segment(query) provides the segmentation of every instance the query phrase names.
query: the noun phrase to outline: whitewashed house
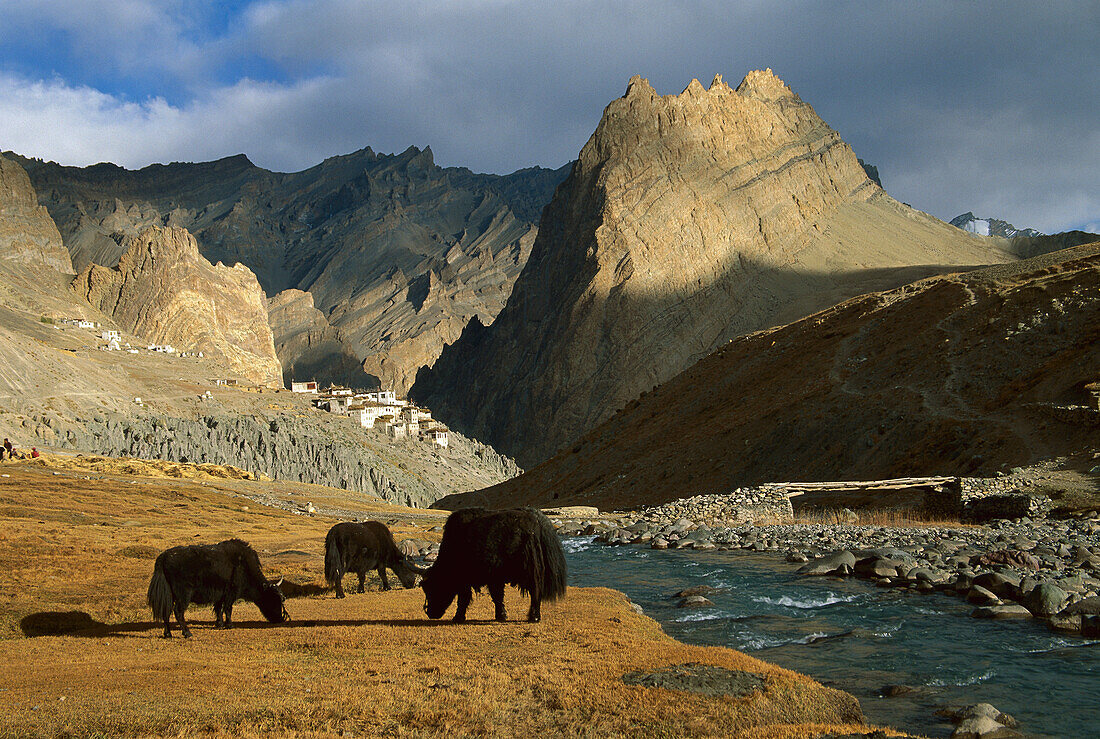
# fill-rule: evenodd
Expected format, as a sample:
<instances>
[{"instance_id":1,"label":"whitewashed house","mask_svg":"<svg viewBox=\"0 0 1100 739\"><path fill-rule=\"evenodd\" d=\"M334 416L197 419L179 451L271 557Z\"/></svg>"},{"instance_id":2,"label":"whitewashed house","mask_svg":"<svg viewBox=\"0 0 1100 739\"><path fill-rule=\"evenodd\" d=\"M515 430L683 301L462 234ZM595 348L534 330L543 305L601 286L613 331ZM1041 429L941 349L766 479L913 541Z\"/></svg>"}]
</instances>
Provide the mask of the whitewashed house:
<instances>
[{"instance_id":1,"label":"whitewashed house","mask_svg":"<svg viewBox=\"0 0 1100 739\"><path fill-rule=\"evenodd\" d=\"M319 390L317 381L291 381L291 390L295 393L305 393L318 394Z\"/></svg>"},{"instance_id":2,"label":"whitewashed house","mask_svg":"<svg viewBox=\"0 0 1100 739\"><path fill-rule=\"evenodd\" d=\"M397 439L406 438L407 434L406 425L393 416L388 415L380 417L378 423L387 435L392 438Z\"/></svg>"},{"instance_id":3,"label":"whitewashed house","mask_svg":"<svg viewBox=\"0 0 1100 739\"><path fill-rule=\"evenodd\" d=\"M447 430L441 428L437 428L427 432L427 436L433 444L434 443L443 448L447 448L449 443Z\"/></svg>"},{"instance_id":4,"label":"whitewashed house","mask_svg":"<svg viewBox=\"0 0 1100 739\"><path fill-rule=\"evenodd\" d=\"M399 416L400 409L398 406L373 402L368 402L361 405L353 406L349 413L353 417L358 419L363 427L369 429L373 429L379 419L385 416L391 417L395 419Z\"/></svg>"},{"instance_id":5,"label":"whitewashed house","mask_svg":"<svg viewBox=\"0 0 1100 739\"><path fill-rule=\"evenodd\" d=\"M120 333L118 330L110 329L106 329L101 332L101 339L108 342L113 341L119 342L121 339Z\"/></svg>"}]
</instances>

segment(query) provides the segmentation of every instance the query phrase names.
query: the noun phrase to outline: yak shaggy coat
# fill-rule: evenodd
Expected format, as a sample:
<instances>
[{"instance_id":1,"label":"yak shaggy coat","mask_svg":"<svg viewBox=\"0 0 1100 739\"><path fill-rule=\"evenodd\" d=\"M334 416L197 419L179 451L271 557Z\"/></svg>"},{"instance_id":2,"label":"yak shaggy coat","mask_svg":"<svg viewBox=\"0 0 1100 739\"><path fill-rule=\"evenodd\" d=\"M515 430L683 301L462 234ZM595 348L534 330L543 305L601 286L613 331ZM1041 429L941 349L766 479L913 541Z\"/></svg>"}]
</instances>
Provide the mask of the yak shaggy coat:
<instances>
[{"instance_id":1,"label":"yak shaggy coat","mask_svg":"<svg viewBox=\"0 0 1100 739\"><path fill-rule=\"evenodd\" d=\"M247 543L239 539L231 539L217 544L179 546L168 549L157 557L146 598L155 618L164 623L164 638L170 637L169 620L173 610L184 637L190 637L191 633L183 614L190 603L214 605L216 628L230 628L233 604L241 598L256 604L268 622L282 622L287 620L283 596L279 589L282 580L272 583L263 576L258 555Z\"/></svg>"},{"instance_id":2,"label":"yak shaggy coat","mask_svg":"<svg viewBox=\"0 0 1100 739\"><path fill-rule=\"evenodd\" d=\"M514 585L531 598L527 621L536 622L541 619L541 601L562 598L566 591L567 570L564 552L557 534L549 520L539 511L529 508L496 511L470 507L452 513L445 524L438 558L424 576L422 587L426 595L425 612L430 618L440 618L457 596L458 601L454 621L463 622L474 590L487 586L495 605L495 620L503 621L507 619L503 597L504 585Z\"/></svg>"},{"instance_id":3,"label":"yak shaggy coat","mask_svg":"<svg viewBox=\"0 0 1100 739\"><path fill-rule=\"evenodd\" d=\"M347 522L335 524L327 533L325 547L325 576L327 581L335 585L337 599L346 597L341 581L345 573L356 572L359 580L358 592L363 593L365 589L365 578L367 570L376 569L381 580L383 590L389 590L390 586L386 573L387 568L393 570L405 588L413 588L419 570L411 565L399 550L392 534L385 524L375 521L368 521L363 523Z\"/></svg>"}]
</instances>

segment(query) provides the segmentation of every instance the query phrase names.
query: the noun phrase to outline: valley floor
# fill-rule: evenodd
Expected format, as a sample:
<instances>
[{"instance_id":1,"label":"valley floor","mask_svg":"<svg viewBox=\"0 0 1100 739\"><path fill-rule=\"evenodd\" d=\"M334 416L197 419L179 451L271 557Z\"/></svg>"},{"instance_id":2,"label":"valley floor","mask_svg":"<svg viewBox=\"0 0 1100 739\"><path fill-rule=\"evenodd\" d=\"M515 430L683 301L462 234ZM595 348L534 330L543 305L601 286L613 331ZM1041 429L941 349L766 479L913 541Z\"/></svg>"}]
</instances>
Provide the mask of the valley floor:
<instances>
[{"instance_id":1,"label":"valley floor","mask_svg":"<svg viewBox=\"0 0 1100 739\"><path fill-rule=\"evenodd\" d=\"M336 601L323 583L322 541L335 519L257 503L266 495L282 496L275 483L230 479L189 469L179 477L149 476L149 471L19 462L0 464L0 641L0 736L291 735L295 736L586 735L800 737L867 732L856 699L806 678L726 648L685 646L664 634L656 622L635 612L621 593L601 588L571 588L565 601L545 605L542 623L494 623L489 598L476 598L467 625L425 619L419 589L379 592L375 581L367 593ZM258 550L267 576L286 578L290 623L268 626L251 604L239 604L233 631L214 631L209 608L193 607L194 639L161 640L143 600L156 554L172 545L217 541L234 536L245 538ZM696 662L761 675L766 687L738 698L624 684L624 673ZM397 538L437 539L441 515L354 500L343 491L310 487L319 511L338 510L388 521ZM510 589L508 606L513 615L526 611L518 593Z\"/></svg>"}]
</instances>

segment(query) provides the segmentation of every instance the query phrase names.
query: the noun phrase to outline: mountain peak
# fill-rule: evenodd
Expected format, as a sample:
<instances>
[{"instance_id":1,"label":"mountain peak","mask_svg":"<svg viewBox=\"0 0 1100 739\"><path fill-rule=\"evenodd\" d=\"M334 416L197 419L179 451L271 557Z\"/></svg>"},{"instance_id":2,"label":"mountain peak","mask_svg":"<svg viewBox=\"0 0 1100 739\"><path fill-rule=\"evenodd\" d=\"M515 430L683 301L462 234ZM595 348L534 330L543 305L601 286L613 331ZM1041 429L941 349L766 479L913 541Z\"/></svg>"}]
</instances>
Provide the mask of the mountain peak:
<instances>
[{"instance_id":1,"label":"mountain peak","mask_svg":"<svg viewBox=\"0 0 1100 739\"><path fill-rule=\"evenodd\" d=\"M793 92L769 67L764 70L753 70L748 73L737 88L737 92L747 96L761 98L767 100L777 100L781 98L795 96Z\"/></svg>"},{"instance_id":2,"label":"mountain peak","mask_svg":"<svg viewBox=\"0 0 1100 739\"><path fill-rule=\"evenodd\" d=\"M455 429L469 431L515 456L525 466L536 465L598 422L731 339L825 307L841 296L867 291L863 276L912 265L989 263L996 256L945 224L913 215L871 183L850 146L769 70L748 73L735 94L718 76L707 90L695 79L678 95L657 96L644 78L632 77L625 97L610 101L596 130L543 214L531 255L504 308L476 343L466 337L446 348L431 370L418 375L415 391Z\"/></svg>"},{"instance_id":3,"label":"mountain peak","mask_svg":"<svg viewBox=\"0 0 1100 739\"><path fill-rule=\"evenodd\" d=\"M639 96L652 97L656 96L656 92L648 80L640 75L636 74L629 79L627 89L623 97L628 98L635 96Z\"/></svg>"}]
</instances>

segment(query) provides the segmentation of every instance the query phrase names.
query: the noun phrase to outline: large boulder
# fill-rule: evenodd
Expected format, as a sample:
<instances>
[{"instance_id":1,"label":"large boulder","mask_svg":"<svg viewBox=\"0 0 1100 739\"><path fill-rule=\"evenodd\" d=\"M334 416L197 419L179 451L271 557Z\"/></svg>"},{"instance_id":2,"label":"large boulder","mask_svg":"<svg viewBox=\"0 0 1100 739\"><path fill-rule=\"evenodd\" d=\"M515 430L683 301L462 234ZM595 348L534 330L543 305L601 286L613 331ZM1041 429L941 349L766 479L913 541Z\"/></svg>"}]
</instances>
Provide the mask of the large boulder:
<instances>
[{"instance_id":1,"label":"large boulder","mask_svg":"<svg viewBox=\"0 0 1100 739\"><path fill-rule=\"evenodd\" d=\"M843 550L813 560L797 570L797 574L816 576L847 573L840 573L841 568L847 568L846 572L854 571L856 564L856 557L851 551Z\"/></svg>"},{"instance_id":2,"label":"large boulder","mask_svg":"<svg viewBox=\"0 0 1100 739\"><path fill-rule=\"evenodd\" d=\"M1068 597L1067 593L1058 586L1048 582L1041 582L1033 588L1024 596L1023 603L1031 613L1037 616L1051 616L1060 612Z\"/></svg>"}]
</instances>

